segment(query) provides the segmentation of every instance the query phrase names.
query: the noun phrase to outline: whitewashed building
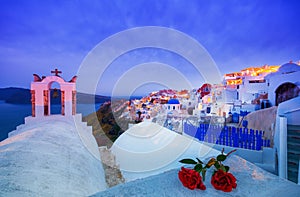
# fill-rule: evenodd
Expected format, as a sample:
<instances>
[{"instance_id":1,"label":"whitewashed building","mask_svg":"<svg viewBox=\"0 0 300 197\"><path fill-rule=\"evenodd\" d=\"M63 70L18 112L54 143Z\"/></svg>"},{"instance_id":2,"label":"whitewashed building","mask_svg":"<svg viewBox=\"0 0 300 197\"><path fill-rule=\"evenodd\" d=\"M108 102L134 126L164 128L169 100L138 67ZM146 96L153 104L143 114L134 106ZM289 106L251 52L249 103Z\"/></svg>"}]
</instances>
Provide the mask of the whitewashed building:
<instances>
[{"instance_id":1,"label":"whitewashed building","mask_svg":"<svg viewBox=\"0 0 300 197\"><path fill-rule=\"evenodd\" d=\"M266 80L268 87L268 98L273 106L277 105L282 102L289 99L293 98L299 95L300 75L300 66L294 63L289 63L285 64L280 67L277 72L269 74L270 75L266 76Z\"/></svg>"},{"instance_id":2,"label":"whitewashed building","mask_svg":"<svg viewBox=\"0 0 300 197\"><path fill-rule=\"evenodd\" d=\"M242 84L237 86L238 98L238 100L241 100L243 104L244 103L251 103L251 101L258 97L258 95L262 94L266 94L268 89L266 81L263 76L254 76L256 77L251 76L247 76L243 78L243 82Z\"/></svg>"},{"instance_id":3,"label":"whitewashed building","mask_svg":"<svg viewBox=\"0 0 300 197\"><path fill-rule=\"evenodd\" d=\"M170 99L166 105L165 103L167 113L172 111L174 110L178 112L179 113L181 109L180 110L180 105L181 105L178 99Z\"/></svg>"}]
</instances>

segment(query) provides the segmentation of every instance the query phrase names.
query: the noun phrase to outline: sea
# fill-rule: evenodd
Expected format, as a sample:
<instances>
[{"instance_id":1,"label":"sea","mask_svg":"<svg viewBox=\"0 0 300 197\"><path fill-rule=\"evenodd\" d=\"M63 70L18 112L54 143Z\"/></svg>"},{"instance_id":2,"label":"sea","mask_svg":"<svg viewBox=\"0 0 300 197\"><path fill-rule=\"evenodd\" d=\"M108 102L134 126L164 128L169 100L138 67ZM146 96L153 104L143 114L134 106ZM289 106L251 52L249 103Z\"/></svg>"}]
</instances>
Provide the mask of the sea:
<instances>
[{"instance_id":1,"label":"sea","mask_svg":"<svg viewBox=\"0 0 300 197\"><path fill-rule=\"evenodd\" d=\"M8 137L8 133L16 129L17 125L24 124L24 118L28 116L31 116L31 104L11 104L7 103L4 101L0 100L0 142ZM83 117L98 110L102 103L97 103L95 104L77 104L77 113L81 113ZM51 105L51 112L54 114L59 114L60 108L61 107L58 103L57 105Z\"/></svg>"}]
</instances>

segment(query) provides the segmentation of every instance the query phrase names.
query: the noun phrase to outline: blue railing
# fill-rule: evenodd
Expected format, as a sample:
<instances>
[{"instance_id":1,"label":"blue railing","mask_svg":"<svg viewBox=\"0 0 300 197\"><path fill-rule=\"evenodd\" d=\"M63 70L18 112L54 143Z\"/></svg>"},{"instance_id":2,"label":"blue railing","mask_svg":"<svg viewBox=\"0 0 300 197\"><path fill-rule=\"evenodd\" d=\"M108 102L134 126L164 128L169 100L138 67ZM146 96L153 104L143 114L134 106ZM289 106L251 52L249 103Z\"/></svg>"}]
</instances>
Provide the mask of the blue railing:
<instances>
[{"instance_id":1,"label":"blue railing","mask_svg":"<svg viewBox=\"0 0 300 197\"><path fill-rule=\"evenodd\" d=\"M264 139L263 133L265 132L246 128L240 128L228 126L221 127L221 126L206 124L200 124L198 127L188 123L184 123L184 133L188 135L196 138L201 141L233 147L255 150L262 150L262 147L270 147L270 139Z\"/></svg>"}]
</instances>

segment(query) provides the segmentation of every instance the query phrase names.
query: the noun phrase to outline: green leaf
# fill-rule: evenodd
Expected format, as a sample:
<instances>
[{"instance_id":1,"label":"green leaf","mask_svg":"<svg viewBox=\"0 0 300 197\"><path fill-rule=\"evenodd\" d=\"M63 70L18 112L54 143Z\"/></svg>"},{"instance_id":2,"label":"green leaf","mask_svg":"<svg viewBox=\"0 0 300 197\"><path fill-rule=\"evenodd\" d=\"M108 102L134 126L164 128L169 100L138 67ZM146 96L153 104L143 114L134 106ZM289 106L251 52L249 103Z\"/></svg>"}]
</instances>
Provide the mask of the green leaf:
<instances>
[{"instance_id":1,"label":"green leaf","mask_svg":"<svg viewBox=\"0 0 300 197\"><path fill-rule=\"evenodd\" d=\"M220 168L220 164L217 162L213 165L217 168L215 169L219 169Z\"/></svg>"},{"instance_id":2,"label":"green leaf","mask_svg":"<svg viewBox=\"0 0 300 197\"><path fill-rule=\"evenodd\" d=\"M218 154L217 159L219 161L224 161L226 159L226 155L221 155L223 154L219 155Z\"/></svg>"},{"instance_id":3,"label":"green leaf","mask_svg":"<svg viewBox=\"0 0 300 197\"><path fill-rule=\"evenodd\" d=\"M229 171L230 167L228 166L224 166L224 167L227 173Z\"/></svg>"},{"instance_id":4,"label":"green leaf","mask_svg":"<svg viewBox=\"0 0 300 197\"><path fill-rule=\"evenodd\" d=\"M197 164L197 162L192 159L183 159L178 162L180 162L186 164Z\"/></svg>"},{"instance_id":5,"label":"green leaf","mask_svg":"<svg viewBox=\"0 0 300 197\"><path fill-rule=\"evenodd\" d=\"M203 181L205 181L206 169L203 169L202 171L202 175Z\"/></svg>"},{"instance_id":6,"label":"green leaf","mask_svg":"<svg viewBox=\"0 0 300 197\"><path fill-rule=\"evenodd\" d=\"M195 164L194 170L198 172L202 172L201 171L203 167L202 166L202 164L197 164L196 166Z\"/></svg>"},{"instance_id":7,"label":"green leaf","mask_svg":"<svg viewBox=\"0 0 300 197\"><path fill-rule=\"evenodd\" d=\"M203 164L203 163L200 159L196 158L198 162L198 163Z\"/></svg>"}]
</instances>

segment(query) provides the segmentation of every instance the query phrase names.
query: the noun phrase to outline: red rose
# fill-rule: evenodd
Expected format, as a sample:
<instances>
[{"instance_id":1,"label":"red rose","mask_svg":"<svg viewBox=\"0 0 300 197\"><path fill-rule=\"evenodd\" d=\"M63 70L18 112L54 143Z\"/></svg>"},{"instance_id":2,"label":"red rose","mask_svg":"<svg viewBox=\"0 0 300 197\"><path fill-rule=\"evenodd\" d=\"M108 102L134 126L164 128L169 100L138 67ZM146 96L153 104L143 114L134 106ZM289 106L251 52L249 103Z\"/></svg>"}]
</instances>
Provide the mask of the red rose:
<instances>
[{"instance_id":1,"label":"red rose","mask_svg":"<svg viewBox=\"0 0 300 197\"><path fill-rule=\"evenodd\" d=\"M225 192L231 192L232 190L232 188L236 188L237 184L236 183L236 178L230 173L224 172L224 171L220 169L214 173L211 179L211 183L215 189L224 191Z\"/></svg>"},{"instance_id":2,"label":"red rose","mask_svg":"<svg viewBox=\"0 0 300 197\"><path fill-rule=\"evenodd\" d=\"M203 190L207 189L206 188L202 181L202 179L199 173L199 172L196 171L192 169L189 169L182 167L178 174L180 180L184 186L192 190L194 190L196 188Z\"/></svg>"}]
</instances>

